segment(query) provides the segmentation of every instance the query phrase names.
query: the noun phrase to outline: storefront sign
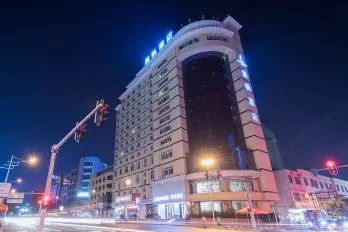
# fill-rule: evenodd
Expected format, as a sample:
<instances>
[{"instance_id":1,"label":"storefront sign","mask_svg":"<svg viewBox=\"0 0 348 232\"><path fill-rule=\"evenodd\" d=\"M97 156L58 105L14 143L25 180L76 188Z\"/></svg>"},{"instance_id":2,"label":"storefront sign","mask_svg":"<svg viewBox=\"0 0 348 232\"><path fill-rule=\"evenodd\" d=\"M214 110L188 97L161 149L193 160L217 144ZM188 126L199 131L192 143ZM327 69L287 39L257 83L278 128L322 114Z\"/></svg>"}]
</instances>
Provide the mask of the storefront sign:
<instances>
[{"instance_id":1,"label":"storefront sign","mask_svg":"<svg viewBox=\"0 0 348 232\"><path fill-rule=\"evenodd\" d=\"M181 199L183 198L183 194L181 193L177 193L179 194L173 194L165 196L154 197L153 201L155 202L162 201L172 200L177 199Z\"/></svg>"},{"instance_id":2,"label":"storefront sign","mask_svg":"<svg viewBox=\"0 0 348 232\"><path fill-rule=\"evenodd\" d=\"M116 203L128 202L132 201L132 195L130 194L125 196L119 197L116 198Z\"/></svg>"},{"instance_id":3,"label":"storefront sign","mask_svg":"<svg viewBox=\"0 0 348 232\"><path fill-rule=\"evenodd\" d=\"M156 183L152 185L153 195L153 202L156 203L161 203L159 204L165 203L178 202L183 201L186 199L185 186L185 181L186 180L182 179L181 180L173 181L165 183Z\"/></svg>"}]
</instances>

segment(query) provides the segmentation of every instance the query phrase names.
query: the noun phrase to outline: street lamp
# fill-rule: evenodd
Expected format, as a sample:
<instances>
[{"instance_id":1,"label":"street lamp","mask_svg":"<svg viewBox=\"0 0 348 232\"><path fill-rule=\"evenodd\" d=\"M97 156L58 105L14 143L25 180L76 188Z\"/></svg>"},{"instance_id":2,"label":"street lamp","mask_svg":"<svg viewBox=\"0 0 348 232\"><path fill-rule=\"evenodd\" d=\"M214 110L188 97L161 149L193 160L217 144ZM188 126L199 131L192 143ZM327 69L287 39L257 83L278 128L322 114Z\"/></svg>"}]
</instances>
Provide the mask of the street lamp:
<instances>
[{"instance_id":1,"label":"street lamp","mask_svg":"<svg viewBox=\"0 0 348 232\"><path fill-rule=\"evenodd\" d=\"M5 179L5 184L8 180L9 172L16 167L21 163L27 163L31 166L33 166L37 164L38 160L39 159L35 156L31 155L27 160L24 160L14 156L11 156L11 160L4 164L4 166L0 166L0 168L7 169L7 173ZM21 181L17 182L20 183Z\"/></svg>"},{"instance_id":2,"label":"street lamp","mask_svg":"<svg viewBox=\"0 0 348 232\"><path fill-rule=\"evenodd\" d=\"M94 188L92 191L93 195L96 191Z\"/></svg>"},{"instance_id":3,"label":"street lamp","mask_svg":"<svg viewBox=\"0 0 348 232\"><path fill-rule=\"evenodd\" d=\"M16 191L16 189L12 189L11 192L11 193L15 193Z\"/></svg>"},{"instance_id":4,"label":"street lamp","mask_svg":"<svg viewBox=\"0 0 348 232\"><path fill-rule=\"evenodd\" d=\"M209 169L209 165L212 164L213 164L213 160L211 159L207 159L209 160L202 160L202 164L206 166L206 170L208 173ZM214 211L213 198L212 191L210 194L211 200L211 207L213 218L213 223L215 226L215 218ZM211 192L212 190L212 188L210 179L208 180L209 182L210 187L211 185Z\"/></svg>"}]
</instances>

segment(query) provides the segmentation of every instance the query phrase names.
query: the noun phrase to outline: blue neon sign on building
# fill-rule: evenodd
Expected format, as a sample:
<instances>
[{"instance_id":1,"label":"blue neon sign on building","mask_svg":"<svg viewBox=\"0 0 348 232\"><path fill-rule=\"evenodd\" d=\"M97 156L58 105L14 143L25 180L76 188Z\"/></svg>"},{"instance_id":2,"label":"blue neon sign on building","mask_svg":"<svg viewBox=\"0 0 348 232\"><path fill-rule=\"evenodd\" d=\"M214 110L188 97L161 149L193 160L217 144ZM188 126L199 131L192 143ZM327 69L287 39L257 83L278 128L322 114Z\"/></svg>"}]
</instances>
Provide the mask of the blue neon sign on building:
<instances>
[{"instance_id":1,"label":"blue neon sign on building","mask_svg":"<svg viewBox=\"0 0 348 232\"><path fill-rule=\"evenodd\" d=\"M145 65L150 62L150 58L151 60L157 53L157 51L155 48L151 53L151 59L148 55L145 59ZM166 37L166 42L167 44L172 37L173 36L172 31L168 33ZM163 40L159 43L158 50L159 51L163 48L165 44L165 40Z\"/></svg>"}]
</instances>

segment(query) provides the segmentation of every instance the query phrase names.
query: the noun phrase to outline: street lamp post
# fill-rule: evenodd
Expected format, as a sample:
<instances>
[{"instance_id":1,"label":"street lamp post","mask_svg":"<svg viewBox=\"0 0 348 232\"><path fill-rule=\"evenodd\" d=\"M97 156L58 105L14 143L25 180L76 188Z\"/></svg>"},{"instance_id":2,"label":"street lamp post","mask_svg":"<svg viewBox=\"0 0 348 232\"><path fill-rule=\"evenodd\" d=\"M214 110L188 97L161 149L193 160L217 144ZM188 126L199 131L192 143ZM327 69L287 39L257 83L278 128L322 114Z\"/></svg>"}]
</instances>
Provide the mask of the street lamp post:
<instances>
[{"instance_id":1,"label":"street lamp post","mask_svg":"<svg viewBox=\"0 0 348 232\"><path fill-rule=\"evenodd\" d=\"M214 211L213 196L211 191L210 193L211 209L212 209L213 223L215 227L215 215ZM202 163L204 165L206 165L206 170L209 171L209 165L213 163L213 160L203 160ZM212 190L212 185L210 179L207 181L209 181L209 185L211 188Z\"/></svg>"},{"instance_id":2,"label":"street lamp post","mask_svg":"<svg viewBox=\"0 0 348 232\"><path fill-rule=\"evenodd\" d=\"M6 161L9 162L3 165L6 167L0 166L0 168L7 169L7 173L4 182L7 183L10 170L14 169L16 167L21 163L28 163L32 165L35 165L37 161L37 158L33 156L28 159L29 160L24 160L14 156L11 156L11 157L10 161ZM19 183L22 181L20 180L18 183Z\"/></svg>"}]
</instances>

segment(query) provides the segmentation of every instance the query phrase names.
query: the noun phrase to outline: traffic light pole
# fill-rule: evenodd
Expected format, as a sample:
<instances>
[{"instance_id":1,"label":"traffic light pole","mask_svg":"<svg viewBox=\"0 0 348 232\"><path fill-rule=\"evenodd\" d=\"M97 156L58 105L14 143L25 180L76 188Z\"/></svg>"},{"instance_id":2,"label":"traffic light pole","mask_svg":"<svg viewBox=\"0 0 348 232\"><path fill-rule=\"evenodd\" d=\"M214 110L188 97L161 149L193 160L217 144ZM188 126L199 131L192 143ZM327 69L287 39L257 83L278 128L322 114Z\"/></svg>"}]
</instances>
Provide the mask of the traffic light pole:
<instances>
[{"instance_id":1,"label":"traffic light pole","mask_svg":"<svg viewBox=\"0 0 348 232\"><path fill-rule=\"evenodd\" d=\"M81 126L96 113L99 109L103 107L103 106L102 102L96 106L94 110L93 110L79 123L56 145L53 145L51 149L51 158L48 172L47 181L46 179L45 195L43 196L49 196L53 173L56 155L57 154L59 149ZM47 208L42 207L40 216L40 220L37 232L43 232L44 228L44 224Z\"/></svg>"}]
</instances>

